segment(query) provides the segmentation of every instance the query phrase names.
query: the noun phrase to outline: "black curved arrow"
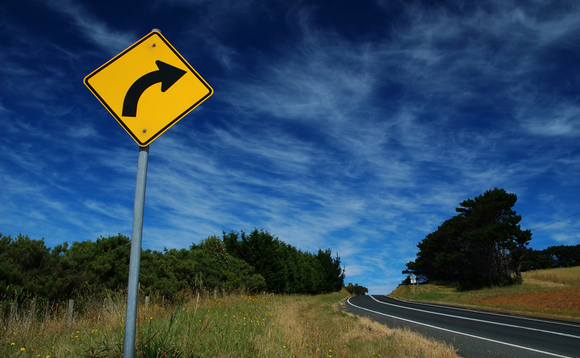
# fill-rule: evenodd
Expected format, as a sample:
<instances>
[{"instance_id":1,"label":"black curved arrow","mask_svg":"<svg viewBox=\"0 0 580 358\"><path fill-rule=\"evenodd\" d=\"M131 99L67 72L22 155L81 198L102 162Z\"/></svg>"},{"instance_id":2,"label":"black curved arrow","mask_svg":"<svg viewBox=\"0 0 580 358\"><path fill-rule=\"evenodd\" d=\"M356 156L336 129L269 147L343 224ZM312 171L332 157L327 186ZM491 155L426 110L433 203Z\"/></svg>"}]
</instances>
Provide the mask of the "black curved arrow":
<instances>
[{"instance_id":1,"label":"black curved arrow","mask_svg":"<svg viewBox=\"0 0 580 358\"><path fill-rule=\"evenodd\" d=\"M185 71L161 61L157 60L156 63L158 70L145 74L133 83L126 94L123 104L122 116L132 117L136 117L137 105L140 97L146 89L155 84L161 82L161 91L164 92L168 89L186 73Z\"/></svg>"}]
</instances>

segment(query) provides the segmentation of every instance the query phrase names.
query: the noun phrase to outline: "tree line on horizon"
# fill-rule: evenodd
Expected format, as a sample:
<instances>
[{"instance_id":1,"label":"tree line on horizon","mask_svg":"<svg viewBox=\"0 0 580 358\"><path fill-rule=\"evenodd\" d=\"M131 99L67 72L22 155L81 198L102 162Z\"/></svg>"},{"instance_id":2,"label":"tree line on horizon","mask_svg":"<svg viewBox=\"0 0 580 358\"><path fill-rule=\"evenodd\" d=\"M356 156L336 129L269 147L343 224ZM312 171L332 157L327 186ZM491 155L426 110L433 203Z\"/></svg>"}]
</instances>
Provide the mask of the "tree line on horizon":
<instances>
[{"instance_id":1,"label":"tree line on horizon","mask_svg":"<svg viewBox=\"0 0 580 358\"><path fill-rule=\"evenodd\" d=\"M460 203L460 207L454 210L459 214L447 220L434 232L429 234L417 245L419 251L415 260L408 263L404 274L414 273L421 282L439 281L456 282L463 288L472 288L510 285L522 282L521 272L536 269L576 266L580 265L580 246L556 246L541 250L534 250L527 247L532 236L531 230L522 230L519 224L521 217L512 209L517 200L516 194L508 193L503 189L494 188L472 199L468 199ZM403 283L408 283L408 277Z\"/></svg>"},{"instance_id":2,"label":"tree line on horizon","mask_svg":"<svg viewBox=\"0 0 580 358\"><path fill-rule=\"evenodd\" d=\"M560 268L580 266L580 244L578 245L566 245L550 246L542 250L536 250L529 248L526 251L522 260L522 272L535 270L556 268Z\"/></svg>"},{"instance_id":3,"label":"tree line on horizon","mask_svg":"<svg viewBox=\"0 0 580 358\"><path fill-rule=\"evenodd\" d=\"M319 249L317 253L304 252L280 240L267 231L254 229L251 233L224 232L222 238L211 236L186 249L142 250L140 268L140 291L145 294L157 293L169 300L178 300L189 292L215 289L229 291L242 289L251 292L312 294L327 293L341 290L344 285L345 272L338 255L333 256L331 249ZM53 301L57 301L88 294L94 295L105 294L127 287L129 269L130 239L122 234L69 244L65 242L52 248L46 247L43 239L35 240L21 234L14 238L0 235L0 299L20 300L30 297Z\"/></svg>"}]
</instances>

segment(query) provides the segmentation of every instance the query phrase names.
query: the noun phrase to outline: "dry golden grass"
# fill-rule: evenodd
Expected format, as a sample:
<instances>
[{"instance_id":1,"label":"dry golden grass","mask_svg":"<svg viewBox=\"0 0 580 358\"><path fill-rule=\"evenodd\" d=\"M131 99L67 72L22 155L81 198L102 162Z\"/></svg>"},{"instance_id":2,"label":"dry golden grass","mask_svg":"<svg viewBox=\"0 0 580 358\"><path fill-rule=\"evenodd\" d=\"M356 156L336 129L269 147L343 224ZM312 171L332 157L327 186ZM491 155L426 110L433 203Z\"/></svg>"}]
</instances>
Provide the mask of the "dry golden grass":
<instances>
[{"instance_id":1,"label":"dry golden grass","mask_svg":"<svg viewBox=\"0 0 580 358\"><path fill-rule=\"evenodd\" d=\"M311 297L301 296L289 298L284 305L276 306L284 311L277 313L277 321L279 325L279 340L283 343L283 347L297 357L449 357L457 357L454 348L446 344L425 338L416 333L400 330L390 329L367 318L357 317L345 313L337 309L339 305L344 303L344 295L336 294ZM335 303L339 298L343 299L340 303Z\"/></svg>"},{"instance_id":2,"label":"dry golden grass","mask_svg":"<svg viewBox=\"0 0 580 358\"><path fill-rule=\"evenodd\" d=\"M310 296L286 296L237 294L217 298L191 296L188 301L176 306L163 301L160 297L152 297L149 307L139 304L135 357L252 357L256 358L287 357L428 357L440 358L456 357L454 349L448 345L429 340L410 332L389 329L365 318L351 316L333 308L334 304L347 297L343 292L328 295ZM9 324L5 321L0 322L0 357L40 357L44 358L77 357L122 357L125 313L125 294L119 293L104 305L102 299L91 301L85 304L85 311L78 313L70 326L66 321L66 310L57 311L48 318L38 317L28 320L21 317Z\"/></svg>"},{"instance_id":3,"label":"dry golden grass","mask_svg":"<svg viewBox=\"0 0 580 358\"><path fill-rule=\"evenodd\" d=\"M561 268L531 271L522 273L522 277L524 278L524 284L529 283L533 283L539 286L542 282L548 284L558 284L568 286L580 286L580 266L576 266L578 267Z\"/></svg>"},{"instance_id":4,"label":"dry golden grass","mask_svg":"<svg viewBox=\"0 0 580 358\"><path fill-rule=\"evenodd\" d=\"M67 317L67 303L52 306L48 315L38 311L33 317L25 308L26 313L11 321L6 317L0 316L0 356L7 356L7 352L12 352L11 357L16 352L18 357L76 357L93 343L95 339L109 340L112 345L118 345L125 319L125 298L123 293L116 293L106 299L89 299L85 304L84 310L81 314L75 313L73 322L69 325ZM146 317L151 317L163 311L162 307L152 304L148 308L140 307L138 321L142 322ZM117 350L122 351L122 343Z\"/></svg>"},{"instance_id":5,"label":"dry golden grass","mask_svg":"<svg viewBox=\"0 0 580 358\"><path fill-rule=\"evenodd\" d=\"M538 310L544 313L548 313L551 311L560 311L564 314L567 312L575 312L580 315L580 288L570 288L566 289L555 289L547 291L541 291L526 293L509 293L492 297L480 297L472 301L472 303L479 303L492 306L516 308L528 308Z\"/></svg>"}]
</instances>

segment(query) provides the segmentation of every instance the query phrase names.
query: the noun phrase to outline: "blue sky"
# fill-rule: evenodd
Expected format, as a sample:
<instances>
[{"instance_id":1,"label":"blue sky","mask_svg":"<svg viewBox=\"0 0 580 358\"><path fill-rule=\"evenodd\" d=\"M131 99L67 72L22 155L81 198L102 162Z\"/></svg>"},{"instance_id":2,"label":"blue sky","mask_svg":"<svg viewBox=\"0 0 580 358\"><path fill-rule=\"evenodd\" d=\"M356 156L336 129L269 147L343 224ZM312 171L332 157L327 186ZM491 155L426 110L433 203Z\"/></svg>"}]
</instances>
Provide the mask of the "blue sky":
<instances>
[{"instance_id":1,"label":"blue sky","mask_svg":"<svg viewBox=\"0 0 580 358\"><path fill-rule=\"evenodd\" d=\"M304 251L333 248L346 268L347 281L369 287L371 293L389 293L403 278L405 263L415 258L417 243L455 213L458 203L497 186L519 196L515 209L522 216L521 227L533 230L532 248L580 244L580 208L580 4L576 1L385 1L325 1L191 0L153 1L5 0L0 3L0 33L3 39L0 56L0 232L5 235L26 234L35 239L44 238L48 246L131 232L138 146L84 85L83 78L156 27L213 88L215 94L152 143L150 149L143 237L144 249L182 248L223 231L264 229Z\"/></svg>"}]
</instances>

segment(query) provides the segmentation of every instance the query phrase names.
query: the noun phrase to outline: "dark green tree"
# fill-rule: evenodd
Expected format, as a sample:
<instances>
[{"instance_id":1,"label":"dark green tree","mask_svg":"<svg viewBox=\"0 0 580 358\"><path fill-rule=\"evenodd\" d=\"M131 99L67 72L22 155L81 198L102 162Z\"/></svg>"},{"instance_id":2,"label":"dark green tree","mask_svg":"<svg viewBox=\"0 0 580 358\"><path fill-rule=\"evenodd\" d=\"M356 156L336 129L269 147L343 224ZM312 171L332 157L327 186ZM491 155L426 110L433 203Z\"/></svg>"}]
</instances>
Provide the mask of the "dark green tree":
<instances>
[{"instance_id":1,"label":"dark green tree","mask_svg":"<svg viewBox=\"0 0 580 358\"><path fill-rule=\"evenodd\" d=\"M503 189L495 189L487 191L482 195L463 201L456 210L465 221L465 228L463 232L467 240L467 248L470 253L470 258L475 267L482 272L487 286L491 287L494 283L504 284L510 282L510 271L515 271L516 275L520 277L521 260L523 256L523 251L531 238L531 230L522 231L518 224L522 219L512 208L517 200L517 195L508 193Z\"/></svg>"},{"instance_id":2,"label":"dark green tree","mask_svg":"<svg viewBox=\"0 0 580 358\"><path fill-rule=\"evenodd\" d=\"M422 283L431 280L444 280L452 277L458 280L463 280L471 269L470 264L469 253L464 249L465 245L465 240L462 235L463 227L463 220L459 217L454 217L447 220L434 232L427 235L425 239L418 244L419 251L415 260L407 264L408 269L403 273L409 273L413 272Z\"/></svg>"},{"instance_id":3,"label":"dark green tree","mask_svg":"<svg viewBox=\"0 0 580 358\"><path fill-rule=\"evenodd\" d=\"M580 266L580 245L570 246L562 245L557 246L551 246L544 250L546 255L554 259L555 263L555 267L569 267Z\"/></svg>"},{"instance_id":4,"label":"dark green tree","mask_svg":"<svg viewBox=\"0 0 580 358\"><path fill-rule=\"evenodd\" d=\"M234 289L245 288L251 291L260 291L266 289L267 286L264 277L252 266L243 260L232 256L227 250L226 242L215 236L211 236L204 240L198 245L192 245L190 249L198 266L200 277L203 281L203 286L211 288L223 288L229 290Z\"/></svg>"},{"instance_id":5,"label":"dark green tree","mask_svg":"<svg viewBox=\"0 0 580 358\"><path fill-rule=\"evenodd\" d=\"M494 284L503 285L522 280L520 274L523 260L526 253L526 247L531 239L531 231L521 229L519 224L521 217L512 209L518 198L502 189L494 188L477 197L463 201L457 209L458 215L446 221L435 231L418 244L419 252L415 261L408 263L406 273L412 272L425 280L432 280L436 279L461 282L465 285L486 285L491 288ZM511 275L512 271L516 277L515 281Z\"/></svg>"},{"instance_id":6,"label":"dark green tree","mask_svg":"<svg viewBox=\"0 0 580 358\"><path fill-rule=\"evenodd\" d=\"M551 246L543 250L538 250L528 249L524 250L522 261L522 271L566 267L580 266L580 245L569 246L563 245Z\"/></svg>"},{"instance_id":7,"label":"dark green tree","mask_svg":"<svg viewBox=\"0 0 580 358\"><path fill-rule=\"evenodd\" d=\"M339 257L332 258L330 249L314 254L303 252L283 242L266 231L256 229L249 234L232 232L223 236L223 240L215 236L210 236L198 244L192 244L189 249L166 249L161 251L142 250L140 268L140 290L146 293L156 292L171 300L179 300L193 291L215 289L260 291L265 290L276 293L308 293L313 294L340 289L344 276ZM44 239L34 240L21 234L15 238L0 235L0 298L20 299L35 297L51 300L62 300L86 294L98 295L107 294L114 290L125 289L127 285L131 242L128 237L121 235L100 237L95 241L74 242L69 246L66 242L51 249L45 246ZM10 306L0 305L3 310Z\"/></svg>"},{"instance_id":8,"label":"dark green tree","mask_svg":"<svg viewBox=\"0 0 580 358\"><path fill-rule=\"evenodd\" d=\"M359 286L358 284L352 285L352 283L350 283L345 287L348 292L352 295L358 296L359 295L364 295L369 292L367 288L363 286Z\"/></svg>"},{"instance_id":9,"label":"dark green tree","mask_svg":"<svg viewBox=\"0 0 580 358\"><path fill-rule=\"evenodd\" d=\"M94 243L90 240L81 242L74 242L65 254L70 261L70 268L67 270L66 275L73 288L72 293L80 293L80 290L88 289L91 292L97 292L104 288L109 290L113 290L126 287L128 279L130 248L130 239L123 235L119 234L115 236L99 237Z\"/></svg>"},{"instance_id":10,"label":"dark green tree","mask_svg":"<svg viewBox=\"0 0 580 358\"><path fill-rule=\"evenodd\" d=\"M317 256L318 259L321 264L323 271L323 280L324 278L322 289L323 292L333 292L340 291L344 285L345 274L343 269L340 265L341 263L340 258L337 254L333 259L331 249L323 250L319 249Z\"/></svg>"},{"instance_id":11,"label":"dark green tree","mask_svg":"<svg viewBox=\"0 0 580 358\"><path fill-rule=\"evenodd\" d=\"M303 252L281 241L267 231L254 229L249 235L242 231L238 234L234 232L223 233L223 241L228 253L246 262L265 278L268 292L281 293L305 293L312 294L338 291L344 286L344 270L340 265L340 256L332 257L331 249L321 250L315 255L308 252Z\"/></svg>"},{"instance_id":12,"label":"dark green tree","mask_svg":"<svg viewBox=\"0 0 580 358\"><path fill-rule=\"evenodd\" d=\"M7 296L11 296L15 298L33 295L42 295L46 293L44 287L49 276L50 264L50 249L45 246L44 239L36 240L32 240L28 236L20 234L15 238L8 236L4 236L0 235L0 292Z\"/></svg>"}]
</instances>

